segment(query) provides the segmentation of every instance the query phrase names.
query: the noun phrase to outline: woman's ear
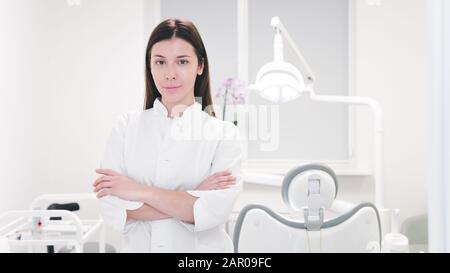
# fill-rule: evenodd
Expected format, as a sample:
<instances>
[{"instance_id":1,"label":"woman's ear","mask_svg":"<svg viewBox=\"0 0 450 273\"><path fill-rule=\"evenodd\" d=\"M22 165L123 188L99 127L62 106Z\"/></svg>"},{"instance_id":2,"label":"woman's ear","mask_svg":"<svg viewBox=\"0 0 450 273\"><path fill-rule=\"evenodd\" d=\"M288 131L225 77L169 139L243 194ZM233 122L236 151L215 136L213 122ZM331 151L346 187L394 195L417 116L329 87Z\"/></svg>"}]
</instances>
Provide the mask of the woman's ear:
<instances>
[{"instance_id":1,"label":"woman's ear","mask_svg":"<svg viewBox=\"0 0 450 273\"><path fill-rule=\"evenodd\" d=\"M204 60L202 57L202 62L203 63L199 64L197 72L198 76L201 76L203 72L204 66Z\"/></svg>"}]
</instances>

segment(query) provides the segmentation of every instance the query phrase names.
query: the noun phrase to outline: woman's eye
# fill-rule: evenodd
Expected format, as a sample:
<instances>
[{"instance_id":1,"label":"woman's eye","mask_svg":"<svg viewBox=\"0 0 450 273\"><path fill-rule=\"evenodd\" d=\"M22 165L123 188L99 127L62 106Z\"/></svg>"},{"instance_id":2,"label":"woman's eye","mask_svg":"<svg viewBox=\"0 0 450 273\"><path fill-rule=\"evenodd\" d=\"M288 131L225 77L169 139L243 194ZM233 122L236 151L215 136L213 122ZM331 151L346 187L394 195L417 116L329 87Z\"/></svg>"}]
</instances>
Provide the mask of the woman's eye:
<instances>
[{"instance_id":1,"label":"woman's eye","mask_svg":"<svg viewBox=\"0 0 450 273\"><path fill-rule=\"evenodd\" d=\"M156 66L157 65L161 65L164 64L164 61L160 60L159 60L155 61Z\"/></svg>"},{"instance_id":2,"label":"woman's eye","mask_svg":"<svg viewBox=\"0 0 450 273\"><path fill-rule=\"evenodd\" d=\"M187 60L180 60L180 64L187 64L190 62Z\"/></svg>"}]
</instances>

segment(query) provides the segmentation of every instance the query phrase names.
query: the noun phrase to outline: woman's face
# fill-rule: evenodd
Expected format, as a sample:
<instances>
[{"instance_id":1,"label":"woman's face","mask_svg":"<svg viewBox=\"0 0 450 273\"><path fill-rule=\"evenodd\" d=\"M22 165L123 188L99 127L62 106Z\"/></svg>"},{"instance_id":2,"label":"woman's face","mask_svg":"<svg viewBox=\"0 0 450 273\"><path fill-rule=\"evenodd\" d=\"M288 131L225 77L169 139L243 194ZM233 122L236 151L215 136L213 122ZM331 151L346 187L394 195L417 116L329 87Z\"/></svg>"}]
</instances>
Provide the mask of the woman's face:
<instances>
[{"instance_id":1,"label":"woman's face","mask_svg":"<svg viewBox=\"0 0 450 273\"><path fill-rule=\"evenodd\" d=\"M194 94L194 87L197 75L201 75L203 71L203 65L199 65L196 53L191 44L180 38L174 38L158 42L154 44L151 50L151 72L157 88L161 94L164 102L174 106L180 104L186 105L193 102Z\"/></svg>"}]
</instances>

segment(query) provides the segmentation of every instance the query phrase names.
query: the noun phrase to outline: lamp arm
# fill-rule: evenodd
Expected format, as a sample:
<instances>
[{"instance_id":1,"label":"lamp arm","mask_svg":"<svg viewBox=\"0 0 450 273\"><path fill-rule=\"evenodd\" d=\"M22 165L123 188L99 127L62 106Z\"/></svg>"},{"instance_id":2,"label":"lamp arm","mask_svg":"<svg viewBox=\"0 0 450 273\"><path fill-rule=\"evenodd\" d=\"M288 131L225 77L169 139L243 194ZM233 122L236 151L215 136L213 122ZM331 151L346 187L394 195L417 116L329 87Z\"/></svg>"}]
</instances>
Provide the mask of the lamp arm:
<instances>
[{"instance_id":1,"label":"lamp arm","mask_svg":"<svg viewBox=\"0 0 450 273\"><path fill-rule=\"evenodd\" d=\"M271 21L271 25L274 27L277 32L280 32L283 37L285 37L289 44L292 48L297 56L300 60L301 64L301 69L304 75L304 77L305 83L312 84L313 84L315 80L315 76L312 71L312 70L308 64L298 48L287 30L284 26L281 21L278 17L273 17Z\"/></svg>"},{"instance_id":2,"label":"lamp arm","mask_svg":"<svg viewBox=\"0 0 450 273\"><path fill-rule=\"evenodd\" d=\"M310 99L314 101L328 102L337 103L342 103L350 105L365 105L371 108L374 115L374 131L375 135L374 156L374 160L373 164L374 168L375 192L375 203L377 207L381 209L385 208L383 192L383 168L382 164L383 160L383 116L381 107L379 103L375 99L362 97L340 96L314 95L316 94L312 93L310 95Z\"/></svg>"},{"instance_id":3,"label":"lamp arm","mask_svg":"<svg viewBox=\"0 0 450 273\"><path fill-rule=\"evenodd\" d=\"M342 103L350 105L364 105L370 107L374 115L374 132L375 136L374 143L374 156L373 161L375 189L375 204L379 211L382 225L383 236L391 231L391 224L392 210L385 207L383 180L383 115L381 106L375 99L363 97L341 96L315 95L314 93L310 93L310 99L313 101L317 101L335 103Z\"/></svg>"}]
</instances>

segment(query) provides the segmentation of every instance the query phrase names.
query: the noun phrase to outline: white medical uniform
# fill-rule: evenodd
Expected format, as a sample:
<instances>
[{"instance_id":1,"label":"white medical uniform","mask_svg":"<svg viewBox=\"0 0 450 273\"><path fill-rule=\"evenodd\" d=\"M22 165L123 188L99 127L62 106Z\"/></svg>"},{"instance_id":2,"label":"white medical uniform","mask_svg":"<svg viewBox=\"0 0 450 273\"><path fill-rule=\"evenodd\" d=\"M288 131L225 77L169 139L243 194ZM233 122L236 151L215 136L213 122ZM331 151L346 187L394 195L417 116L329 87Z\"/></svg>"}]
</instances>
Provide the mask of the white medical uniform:
<instances>
[{"instance_id":1,"label":"white medical uniform","mask_svg":"<svg viewBox=\"0 0 450 273\"><path fill-rule=\"evenodd\" d=\"M112 196L107 196L100 199L102 215L106 223L125 235L125 245L121 252L233 252L232 240L225 231L225 224L228 219L238 195L242 188L242 173L241 166L243 151L238 131L235 125L210 116L201 109L201 105L197 102L185 109L181 117L168 118L167 108L156 98L153 108L144 111L132 112L124 114L113 129L109 138L100 168L112 169L140 183L161 188L186 192L198 198L195 202L193 208L195 224L190 224L174 218L152 221L126 220L126 210L136 209L142 206L142 202L128 201ZM229 169L236 178L236 185L224 190L211 190L203 191L194 189L206 178L212 174Z\"/></svg>"}]
</instances>

